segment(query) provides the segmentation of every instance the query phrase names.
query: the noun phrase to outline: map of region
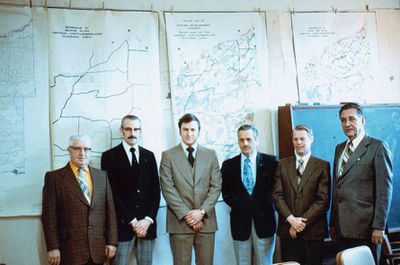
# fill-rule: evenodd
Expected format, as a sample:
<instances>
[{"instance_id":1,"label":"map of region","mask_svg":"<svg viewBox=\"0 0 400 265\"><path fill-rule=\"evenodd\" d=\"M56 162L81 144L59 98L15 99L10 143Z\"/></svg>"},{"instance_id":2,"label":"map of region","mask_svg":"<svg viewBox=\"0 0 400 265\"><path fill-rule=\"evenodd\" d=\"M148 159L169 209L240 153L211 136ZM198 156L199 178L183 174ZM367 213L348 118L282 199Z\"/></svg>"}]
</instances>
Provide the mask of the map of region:
<instances>
[{"instance_id":1,"label":"map of region","mask_svg":"<svg viewBox=\"0 0 400 265\"><path fill-rule=\"evenodd\" d=\"M364 13L326 13L298 14L292 16L293 22L294 45L298 77L299 102L308 103L335 104L348 101L356 101L362 103L379 102L381 96L379 90L375 89L378 76L378 54L375 15L372 11Z\"/></svg>"},{"instance_id":2,"label":"map of region","mask_svg":"<svg viewBox=\"0 0 400 265\"><path fill-rule=\"evenodd\" d=\"M308 102L328 102L331 100L341 101L336 95L343 95L356 101L361 102L365 102L363 94L364 84L373 80L372 61L372 57L370 44L367 40L366 35L366 29L364 28L359 32L346 38L337 41L328 47L318 56L311 58L309 62L305 65L301 73L304 78L304 83L300 92Z\"/></svg>"},{"instance_id":3,"label":"map of region","mask_svg":"<svg viewBox=\"0 0 400 265\"><path fill-rule=\"evenodd\" d=\"M255 113L260 104L260 100L265 100L263 92L264 88L260 65L258 63L259 58L263 56L263 45L256 36L262 32L263 28L250 17L254 23L246 26L242 25L232 25L227 29L218 28L214 31L216 35L223 35L227 39L215 42L210 38L207 46L203 47L202 52L195 56L191 53L175 38L171 45L177 44L172 49L173 55L178 62L172 66L172 85L174 114L176 120L185 113L194 113L200 120L202 128L200 136L201 142L216 150L219 160L222 161L239 153L236 132L238 127L245 123L254 123ZM203 23L217 23L210 18ZM229 33L224 33L224 29ZM201 33L196 34L201 37ZM196 45L189 41L188 43Z\"/></svg>"},{"instance_id":4,"label":"map of region","mask_svg":"<svg viewBox=\"0 0 400 265\"><path fill-rule=\"evenodd\" d=\"M25 146L24 139L24 97L35 97L34 62L34 52L32 22L32 18L27 18L24 22L19 25L13 25L7 24L7 18L0 27L0 111L0 141L4 144L0 151L0 174L4 176L18 174L25 174L25 163L24 150Z\"/></svg>"},{"instance_id":5,"label":"map of region","mask_svg":"<svg viewBox=\"0 0 400 265\"><path fill-rule=\"evenodd\" d=\"M153 121L160 121L156 106L160 106L158 55L158 46L154 46L157 38L158 30L157 21L152 14L143 15L139 23L125 14L116 13L109 19L105 12L98 15L99 20L88 23L78 19L83 11L70 12L65 10L68 20L61 24L56 20L59 13L64 11L57 10L52 16L54 23L51 29L52 37L51 49L55 55L50 58L52 77L50 82L52 107L51 120L53 143L53 160L55 167L63 166L69 158L67 150L69 136L76 133L87 134L92 138L91 158L94 166L99 167L102 152L121 142L119 128L122 117L128 114L134 114L147 121L147 115L153 115ZM111 28L105 28L103 24L108 24ZM67 60L69 65L62 64ZM148 137L155 137L149 133ZM67 56L64 51L69 51Z\"/></svg>"}]
</instances>

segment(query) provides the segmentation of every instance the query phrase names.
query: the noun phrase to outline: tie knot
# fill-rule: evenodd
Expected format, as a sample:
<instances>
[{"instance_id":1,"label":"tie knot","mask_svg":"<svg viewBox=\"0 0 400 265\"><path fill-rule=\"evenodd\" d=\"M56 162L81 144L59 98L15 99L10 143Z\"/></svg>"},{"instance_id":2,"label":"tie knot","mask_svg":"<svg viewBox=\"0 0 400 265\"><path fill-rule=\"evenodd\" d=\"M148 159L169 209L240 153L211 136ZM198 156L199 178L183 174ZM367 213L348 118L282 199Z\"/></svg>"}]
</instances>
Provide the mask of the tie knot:
<instances>
[{"instance_id":1,"label":"tie knot","mask_svg":"<svg viewBox=\"0 0 400 265\"><path fill-rule=\"evenodd\" d=\"M84 168L79 168L78 170L78 174L83 174L84 172Z\"/></svg>"},{"instance_id":2,"label":"tie knot","mask_svg":"<svg viewBox=\"0 0 400 265\"><path fill-rule=\"evenodd\" d=\"M133 155L134 154L136 150L133 146L132 148L131 146L130 151Z\"/></svg>"},{"instance_id":3,"label":"tie knot","mask_svg":"<svg viewBox=\"0 0 400 265\"><path fill-rule=\"evenodd\" d=\"M304 163L304 160L300 158L298 161L299 165L301 165L301 167Z\"/></svg>"},{"instance_id":4,"label":"tie knot","mask_svg":"<svg viewBox=\"0 0 400 265\"><path fill-rule=\"evenodd\" d=\"M188 147L187 149L188 153L193 153L194 152L194 148L192 147Z\"/></svg>"},{"instance_id":5,"label":"tie knot","mask_svg":"<svg viewBox=\"0 0 400 265\"><path fill-rule=\"evenodd\" d=\"M248 165L251 161L249 157L246 157L245 159L245 163L248 163Z\"/></svg>"}]
</instances>

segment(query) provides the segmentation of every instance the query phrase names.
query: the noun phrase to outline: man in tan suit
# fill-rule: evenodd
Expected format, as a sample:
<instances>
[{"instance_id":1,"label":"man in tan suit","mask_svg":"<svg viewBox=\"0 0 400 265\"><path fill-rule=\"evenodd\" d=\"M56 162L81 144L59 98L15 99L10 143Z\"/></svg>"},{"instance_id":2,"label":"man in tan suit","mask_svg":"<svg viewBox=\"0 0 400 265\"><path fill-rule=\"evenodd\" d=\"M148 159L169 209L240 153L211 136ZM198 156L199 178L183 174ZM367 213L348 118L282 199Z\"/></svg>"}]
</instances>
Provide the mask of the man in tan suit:
<instances>
[{"instance_id":1,"label":"man in tan suit","mask_svg":"<svg viewBox=\"0 0 400 265\"><path fill-rule=\"evenodd\" d=\"M213 261L215 232L217 231L217 223L215 209L215 205L220 194L222 182L221 178L219 165L215 151L208 149L205 147L197 144L200 128L200 123L197 117L191 114L185 114L178 122L182 142L176 146L164 152L163 151L160 168L161 186L164 197L167 203L167 230L170 235L170 243L175 265L191 265L191 259L192 247L194 246L197 265L212 265Z\"/></svg>"},{"instance_id":2,"label":"man in tan suit","mask_svg":"<svg viewBox=\"0 0 400 265\"><path fill-rule=\"evenodd\" d=\"M278 234L281 239L282 253L282 261L296 261L303 265L322 265L323 259L323 249L324 239L327 235L327 219L326 214L329 207L330 197L330 167L328 162L317 158L311 155L311 145L313 141L313 134L311 128L305 125L297 125L293 131L293 135L292 139L295 150L295 156L280 160L275 175L275 182L272 195L276 205L279 215Z\"/></svg>"},{"instance_id":3,"label":"man in tan suit","mask_svg":"<svg viewBox=\"0 0 400 265\"><path fill-rule=\"evenodd\" d=\"M70 157L70 161L65 167L46 173L43 191L42 212L41 216L50 265L86 265L101 264L114 257L118 241L116 219L111 189L105 172L88 166L91 143L89 136L75 135L70 138L68 150Z\"/></svg>"}]
</instances>

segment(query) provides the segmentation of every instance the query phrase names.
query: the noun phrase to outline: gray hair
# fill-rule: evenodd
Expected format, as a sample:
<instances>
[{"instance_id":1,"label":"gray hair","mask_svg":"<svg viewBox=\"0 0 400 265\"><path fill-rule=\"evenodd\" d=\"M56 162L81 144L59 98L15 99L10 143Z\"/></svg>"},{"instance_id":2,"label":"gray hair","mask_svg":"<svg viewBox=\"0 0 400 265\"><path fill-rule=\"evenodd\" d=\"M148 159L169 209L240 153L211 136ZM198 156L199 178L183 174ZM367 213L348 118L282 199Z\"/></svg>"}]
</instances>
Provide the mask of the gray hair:
<instances>
[{"instance_id":1,"label":"gray hair","mask_svg":"<svg viewBox=\"0 0 400 265\"><path fill-rule=\"evenodd\" d=\"M245 124L241 126L238 129L237 133L239 133L241 131L246 131L250 130L254 133L253 134L254 139L258 139L258 132L257 128L253 125L249 124Z\"/></svg>"},{"instance_id":2,"label":"gray hair","mask_svg":"<svg viewBox=\"0 0 400 265\"><path fill-rule=\"evenodd\" d=\"M71 146L77 141L81 141L91 144L91 139L88 135L82 134L74 134L76 135L71 135L69 141L69 146Z\"/></svg>"}]
</instances>

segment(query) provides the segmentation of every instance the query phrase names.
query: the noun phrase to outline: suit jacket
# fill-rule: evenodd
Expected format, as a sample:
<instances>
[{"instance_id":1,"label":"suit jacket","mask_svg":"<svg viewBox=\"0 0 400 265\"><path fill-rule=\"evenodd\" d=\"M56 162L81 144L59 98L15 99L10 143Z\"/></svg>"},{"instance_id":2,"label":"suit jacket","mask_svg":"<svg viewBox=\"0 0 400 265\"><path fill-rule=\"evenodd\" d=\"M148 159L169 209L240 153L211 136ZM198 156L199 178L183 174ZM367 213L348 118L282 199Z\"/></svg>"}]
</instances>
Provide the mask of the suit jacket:
<instances>
[{"instance_id":1,"label":"suit jacket","mask_svg":"<svg viewBox=\"0 0 400 265\"><path fill-rule=\"evenodd\" d=\"M223 162L221 170L222 180L222 195L224 200L231 208L230 218L231 232L233 239L241 241L247 240L250 236L253 221L258 238L264 238L274 236L276 229L275 212L271 195L273 179L277 164L276 157L260 153L257 153L256 164L256 179L254 189L251 196L243 185L241 171L241 155L234 157Z\"/></svg>"},{"instance_id":2,"label":"suit jacket","mask_svg":"<svg viewBox=\"0 0 400 265\"><path fill-rule=\"evenodd\" d=\"M346 145L346 141L336 146L334 164L334 177L332 209L330 225L335 227L335 231L340 231L342 236L346 238L370 238L373 228L384 230L386 226L392 195L392 184L393 170L391 153L385 143L370 136L366 135L354 151L345 166L342 176L338 177L338 172L339 160Z\"/></svg>"},{"instance_id":3,"label":"suit jacket","mask_svg":"<svg viewBox=\"0 0 400 265\"><path fill-rule=\"evenodd\" d=\"M107 151L102 154L101 165L102 169L107 171L113 194L117 216L118 232L119 241L130 241L134 235L132 228L129 224L134 218L141 220L147 216L153 219L154 223L148 228L146 239L152 239L156 238L156 216L159 208L160 196L160 188L157 164L153 153L143 147L139 147L139 167L133 168L130 163L122 143L117 146Z\"/></svg>"},{"instance_id":4,"label":"suit jacket","mask_svg":"<svg viewBox=\"0 0 400 265\"><path fill-rule=\"evenodd\" d=\"M91 205L88 204L72 170L69 164L64 167L54 171L47 172L45 176L45 182L43 190L42 213L41 219L42 221L47 250L59 249L61 254L61 264L66 265L72 265L86 264L90 258L96 263L103 263L105 256L105 245L118 245L115 212L111 189L108 181L106 172L90 167L90 173L92 177L93 185L93 192Z\"/></svg>"},{"instance_id":5,"label":"suit jacket","mask_svg":"<svg viewBox=\"0 0 400 265\"><path fill-rule=\"evenodd\" d=\"M311 156L307 164L300 182L301 183L297 184L296 164L296 158L292 156L279 161L278 167L275 176L275 182L272 195L276 205L279 214L278 235L282 238L287 239L291 238L289 232L291 226L286 220L291 214L296 217L302 217L308 219L305 230L298 234L301 239L308 240L312 240L323 239L327 234L327 219L326 214L329 208L330 200L330 167L328 162Z\"/></svg>"},{"instance_id":6,"label":"suit jacket","mask_svg":"<svg viewBox=\"0 0 400 265\"><path fill-rule=\"evenodd\" d=\"M219 197L221 189L221 182L220 170L217 157L215 151L200 145L197 146L196 156L193 169L190 165L181 144L163 152L160 167L160 175L162 192L167 203L167 232L180 234L185 233L195 233L186 223L184 218L188 211L195 209L204 209L207 215L203 219L203 229L200 231L207 233L214 232L218 229L215 209L215 205Z\"/></svg>"}]
</instances>

